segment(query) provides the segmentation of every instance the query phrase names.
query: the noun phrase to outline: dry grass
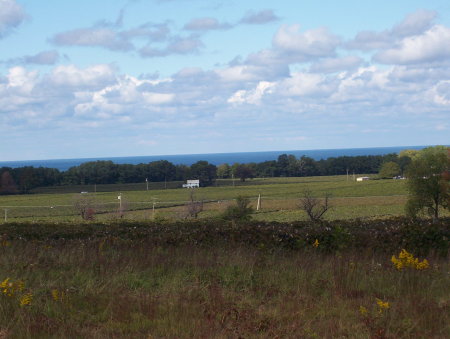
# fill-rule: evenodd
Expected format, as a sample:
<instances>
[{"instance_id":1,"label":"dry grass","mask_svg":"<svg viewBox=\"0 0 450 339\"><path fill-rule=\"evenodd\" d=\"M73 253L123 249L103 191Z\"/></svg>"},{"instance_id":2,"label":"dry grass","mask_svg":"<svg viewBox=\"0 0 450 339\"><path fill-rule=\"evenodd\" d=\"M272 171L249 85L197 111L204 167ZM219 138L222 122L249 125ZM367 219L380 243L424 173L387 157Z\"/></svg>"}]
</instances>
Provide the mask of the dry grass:
<instances>
[{"instance_id":1,"label":"dry grass","mask_svg":"<svg viewBox=\"0 0 450 339\"><path fill-rule=\"evenodd\" d=\"M97 338L342 338L444 338L450 337L450 289L449 266L448 261L432 257L428 258L432 267L425 271L398 272L390 263L390 254L378 254L349 252L331 256L319 253L314 247L298 252L244 248L239 246L217 246L210 248L160 246L154 247L141 240L123 240L113 237L95 240L23 241L16 240L1 248L0 273L3 278L21 279L34 296L32 306L20 307L15 299L0 294L0 333L14 337ZM377 298L389 302L389 309L380 312L376 302ZM54 288L64 292L66 296L60 300L53 300L51 292ZM360 313L361 305L368 310L364 315Z\"/></svg>"}]
</instances>

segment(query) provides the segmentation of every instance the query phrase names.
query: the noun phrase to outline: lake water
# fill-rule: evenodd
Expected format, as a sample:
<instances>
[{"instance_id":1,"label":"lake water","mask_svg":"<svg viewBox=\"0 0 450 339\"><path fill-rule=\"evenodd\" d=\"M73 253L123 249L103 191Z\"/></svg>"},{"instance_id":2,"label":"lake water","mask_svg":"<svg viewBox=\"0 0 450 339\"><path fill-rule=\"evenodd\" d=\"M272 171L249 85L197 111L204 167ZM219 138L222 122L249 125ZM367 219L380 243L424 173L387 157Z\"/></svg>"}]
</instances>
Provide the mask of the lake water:
<instances>
[{"instance_id":1,"label":"lake water","mask_svg":"<svg viewBox=\"0 0 450 339\"><path fill-rule=\"evenodd\" d=\"M143 156L117 157L82 158L66 159L35 160L13 161L0 162L0 167L10 167L14 168L27 166L55 168L61 171L65 171L71 167L76 166L89 161L106 160L110 160L118 164L132 164L147 163L159 160L166 160L176 164L180 164L191 165L200 160L204 160L215 165L219 165L225 163L231 164L236 163L262 162L270 160L276 160L280 154L291 154L300 157L304 155L312 158L316 160L325 159L332 157L347 156L374 155L382 155L392 153L398 153L402 150L407 149L421 149L428 146L397 146L395 147L361 148L339 149L299 150L255 152L223 153L198 154Z\"/></svg>"}]
</instances>

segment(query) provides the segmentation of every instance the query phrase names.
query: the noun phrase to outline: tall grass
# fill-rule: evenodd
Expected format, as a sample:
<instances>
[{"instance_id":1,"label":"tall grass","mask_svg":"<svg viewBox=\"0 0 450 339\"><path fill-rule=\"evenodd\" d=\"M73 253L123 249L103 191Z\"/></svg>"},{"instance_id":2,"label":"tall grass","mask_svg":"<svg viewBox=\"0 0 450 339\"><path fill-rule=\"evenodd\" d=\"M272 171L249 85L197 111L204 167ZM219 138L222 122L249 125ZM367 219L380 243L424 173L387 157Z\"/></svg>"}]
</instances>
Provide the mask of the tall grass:
<instances>
[{"instance_id":1,"label":"tall grass","mask_svg":"<svg viewBox=\"0 0 450 339\"><path fill-rule=\"evenodd\" d=\"M397 270L390 261L392 255L399 255L395 245L386 244L389 234L400 242L399 230L383 221L365 244L339 248L336 244L354 240L343 237L346 233L343 225L328 235L326 228L306 239L313 229L305 229L305 241L299 249L283 247L282 230L287 234L294 230L287 225L260 227L240 225L210 225L210 234L203 228L197 234L192 223L181 225L103 225L97 224L75 225L7 225L1 228L0 251L0 280L23 281L24 290L11 297L0 291L0 333L5 336L39 338L131 338L249 338L448 338L450 334L450 266L446 255L438 257L428 250L426 256L430 264L427 270ZM419 233L420 227L412 225L407 228L419 246L434 233ZM31 292L33 298L31 304L20 306L20 295ZM362 227L353 234L363 242ZM389 303L387 308L381 308L377 302ZM407 245L410 250L415 244L411 241ZM384 229L385 235L381 236L379 229Z\"/></svg>"}]
</instances>

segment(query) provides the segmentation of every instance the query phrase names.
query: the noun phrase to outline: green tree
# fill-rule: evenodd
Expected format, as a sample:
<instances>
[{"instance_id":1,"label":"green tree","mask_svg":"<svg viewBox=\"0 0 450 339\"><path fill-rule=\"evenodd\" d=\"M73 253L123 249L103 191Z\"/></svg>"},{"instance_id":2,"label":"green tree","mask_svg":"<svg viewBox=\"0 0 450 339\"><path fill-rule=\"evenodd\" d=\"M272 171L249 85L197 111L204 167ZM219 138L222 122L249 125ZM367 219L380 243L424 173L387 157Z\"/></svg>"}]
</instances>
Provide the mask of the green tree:
<instances>
[{"instance_id":1,"label":"green tree","mask_svg":"<svg viewBox=\"0 0 450 339\"><path fill-rule=\"evenodd\" d=\"M407 182L409 193L406 209L407 214L414 217L419 213L424 211L436 221L439 217L439 212L441 208L449 208L450 196L449 188L450 148L445 148L439 147L430 147L422 150L418 156L413 159L407 170Z\"/></svg>"},{"instance_id":2,"label":"green tree","mask_svg":"<svg viewBox=\"0 0 450 339\"><path fill-rule=\"evenodd\" d=\"M226 163L222 164L217 167L217 176L222 179L226 178L230 178L231 174L231 167Z\"/></svg>"},{"instance_id":3,"label":"green tree","mask_svg":"<svg viewBox=\"0 0 450 339\"><path fill-rule=\"evenodd\" d=\"M193 164L192 163L190 170L190 174L192 179L199 179L200 181L200 185L203 186L207 186L212 185L217 177L217 168L214 164L210 164L206 161L199 161Z\"/></svg>"},{"instance_id":4,"label":"green tree","mask_svg":"<svg viewBox=\"0 0 450 339\"><path fill-rule=\"evenodd\" d=\"M3 194L14 194L18 193L16 184L12 176L9 171L5 171L1 174L0 181L0 193Z\"/></svg>"},{"instance_id":5,"label":"green tree","mask_svg":"<svg viewBox=\"0 0 450 339\"><path fill-rule=\"evenodd\" d=\"M395 162L391 161L384 163L381 167L380 171L379 172L379 177L382 178L392 178L399 175L401 172L400 166Z\"/></svg>"},{"instance_id":6,"label":"green tree","mask_svg":"<svg viewBox=\"0 0 450 339\"><path fill-rule=\"evenodd\" d=\"M255 175L253 170L252 169L249 165L250 164L240 164L236 167L235 171L235 175L243 182L248 178L254 178Z\"/></svg>"}]
</instances>

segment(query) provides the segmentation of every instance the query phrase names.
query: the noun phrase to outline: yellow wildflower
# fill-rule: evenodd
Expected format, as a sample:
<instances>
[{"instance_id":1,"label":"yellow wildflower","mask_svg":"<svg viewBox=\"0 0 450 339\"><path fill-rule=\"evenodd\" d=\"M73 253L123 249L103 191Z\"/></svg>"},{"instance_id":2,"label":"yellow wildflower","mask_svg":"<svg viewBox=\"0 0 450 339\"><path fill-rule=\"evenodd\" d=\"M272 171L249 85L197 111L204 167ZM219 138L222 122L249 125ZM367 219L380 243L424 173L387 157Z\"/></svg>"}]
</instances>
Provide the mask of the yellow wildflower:
<instances>
[{"instance_id":1,"label":"yellow wildflower","mask_svg":"<svg viewBox=\"0 0 450 339\"><path fill-rule=\"evenodd\" d=\"M313 244L313 245L316 249L319 245L319 242L317 238Z\"/></svg>"},{"instance_id":2,"label":"yellow wildflower","mask_svg":"<svg viewBox=\"0 0 450 339\"><path fill-rule=\"evenodd\" d=\"M423 270L428 268L429 264L427 260L425 259L421 262L419 262L419 259L414 257L411 253L407 252L405 249L401 249L403 250L399 253L398 260L395 255L392 256L391 261L397 270L402 270L402 269L407 267L412 268L418 270Z\"/></svg>"},{"instance_id":3,"label":"yellow wildflower","mask_svg":"<svg viewBox=\"0 0 450 339\"><path fill-rule=\"evenodd\" d=\"M5 280L0 283L0 288L4 289L5 288L8 286L10 278L6 278Z\"/></svg>"},{"instance_id":4,"label":"yellow wildflower","mask_svg":"<svg viewBox=\"0 0 450 339\"><path fill-rule=\"evenodd\" d=\"M20 306L24 306L31 305L31 304L33 297L32 293L25 293L20 299Z\"/></svg>"},{"instance_id":5,"label":"yellow wildflower","mask_svg":"<svg viewBox=\"0 0 450 339\"><path fill-rule=\"evenodd\" d=\"M360 306L359 311L361 315L366 315L368 312L367 308L363 306Z\"/></svg>"},{"instance_id":6,"label":"yellow wildflower","mask_svg":"<svg viewBox=\"0 0 450 339\"><path fill-rule=\"evenodd\" d=\"M385 301L387 302L382 301L382 300L377 298L376 301L377 304L379 308L379 312L381 313L385 310L389 309L390 307L389 302Z\"/></svg>"},{"instance_id":7,"label":"yellow wildflower","mask_svg":"<svg viewBox=\"0 0 450 339\"><path fill-rule=\"evenodd\" d=\"M55 301L59 301L61 302L66 301L67 295L66 297L66 293L57 289L53 289L51 292L53 300Z\"/></svg>"},{"instance_id":8,"label":"yellow wildflower","mask_svg":"<svg viewBox=\"0 0 450 339\"><path fill-rule=\"evenodd\" d=\"M59 291L57 289L53 289L51 292L53 300L58 301L59 299Z\"/></svg>"}]
</instances>

